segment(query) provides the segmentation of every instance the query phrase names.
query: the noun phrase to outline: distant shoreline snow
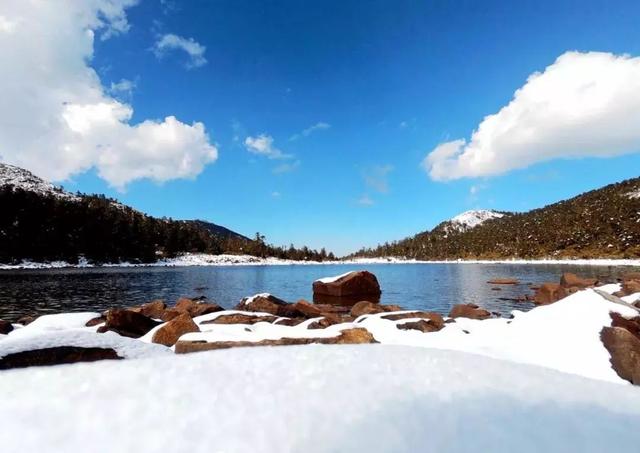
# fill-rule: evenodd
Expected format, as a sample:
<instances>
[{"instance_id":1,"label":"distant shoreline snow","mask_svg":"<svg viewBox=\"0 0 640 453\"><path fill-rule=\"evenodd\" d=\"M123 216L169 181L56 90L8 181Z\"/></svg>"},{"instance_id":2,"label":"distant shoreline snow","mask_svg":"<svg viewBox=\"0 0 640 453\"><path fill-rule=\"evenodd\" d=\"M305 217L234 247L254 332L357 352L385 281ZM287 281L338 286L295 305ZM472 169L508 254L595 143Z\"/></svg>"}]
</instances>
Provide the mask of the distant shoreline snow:
<instances>
[{"instance_id":1,"label":"distant shoreline snow","mask_svg":"<svg viewBox=\"0 0 640 453\"><path fill-rule=\"evenodd\" d=\"M640 259L545 259L533 260L513 259L491 260L436 260L430 261L406 259L394 257L362 258L347 260L325 261L303 261L285 260L272 257L263 258L247 255L230 255L186 254L175 258L160 260L154 263L108 263L97 265L81 260L76 265L63 261L58 261L45 263L28 261L13 265L7 264L0 264L0 270L11 270L66 269L102 268L183 267L230 266L281 266L304 265L364 265L387 264L505 264L522 265L533 264L556 265L619 266L631 266L640 267Z\"/></svg>"}]
</instances>

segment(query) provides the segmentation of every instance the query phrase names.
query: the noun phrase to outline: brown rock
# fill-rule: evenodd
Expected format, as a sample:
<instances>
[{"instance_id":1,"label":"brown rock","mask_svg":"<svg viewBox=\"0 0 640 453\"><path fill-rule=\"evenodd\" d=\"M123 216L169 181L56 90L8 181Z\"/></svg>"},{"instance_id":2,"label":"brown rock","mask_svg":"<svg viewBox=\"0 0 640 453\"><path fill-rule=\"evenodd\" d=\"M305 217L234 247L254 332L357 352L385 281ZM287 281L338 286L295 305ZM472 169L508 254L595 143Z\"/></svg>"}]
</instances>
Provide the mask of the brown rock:
<instances>
[{"instance_id":1,"label":"brown rock","mask_svg":"<svg viewBox=\"0 0 640 453\"><path fill-rule=\"evenodd\" d=\"M308 327L308 329L322 329L328 327L332 325L339 324L343 322L350 322L342 318L337 315L330 313L324 313L322 318L312 323Z\"/></svg>"},{"instance_id":2,"label":"brown rock","mask_svg":"<svg viewBox=\"0 0 640 453\"><path fill-rule=\"evenodd\" d=\"M627 330L637 338L640 340L640 317L636 317L628 319L616 312L611 312L610 316L612 320L611 327L619 327L623 328Z\"/></svg>"},{"instance_id":3,"label":"brown rock","mask_svg":"<svg viewBox=\"0 0 640 453\"><path fill-rule=\"evenodd\" d=\"M514 278L498 278L487 281L487 283L491 284L500 285L515 285L519 284L519 280Z\"/></svg>"},{"instance_id":4,"label":"brown rock","mask_svg":"<svg viewBox=\"0 0 640 453\"><path fill-rule=\"evenodd\" d=\"M640 281L640 272L628 272L622 275L622 280L623 282L633 280Z\"/></svg>"},{"instance_id":5,"label":"brown rock","mask_svg":"<svg viewBox=\"0 0 640 453\"><path fill-rule=\"evenodd\" d=\"M112 360L121 359L113 349L107 348L89 348L70 346L54 347L20 352L7 355L0 359L0 370L4 370L16 368L23 368L33 366L45 366L74 363L79 362L91 362L99 360Z\"/></svg>"},{"instance_id":6,"label":"brown rock","mask_svg":"<svg viewBox=\"0 0 640 453\"><path fill-rule=\"evenodd\" d=\"M180 311L173 308L167 308L162 314L160 318L162 321L167 322L184 313Z\"/></svg>"},{"instance_id":7,"label":"brown rock","mask_svg":"<svg viewBox=\"0 0 640 453\"><path fill-rule=\"evenodd\" d=\"M351 316L358 317L363 315L374 314L385 312L384 306L380 305L380 304L367 301L360 301L353 306L350 311Z\"/></svg>"},{"instance_id":8,"label":"brown rock","mask_svg":"<svg viewBox=\"0 0 640 453\"><path fill-rule=\"evenodd\" d=\"M87 327L92 327L97 325L102 324L106 322L106 317L102 316L98 316L89 320L85 325Z\"/></svg>"},{"instance_id":9,"label":"brown rock","mask_svg":"<svg viewBox=\"0 0 640 453\"><path fill-rule=\"evenodd\" d=\"M16 321L16 323L25 326L36 320L37 319L37 316L27 315L24 316L23 316Z\"/></svg>"},{"instance_id":10,"label":"brown rock","mask_svg":"<svg viewBox=\"0 0 640 453\"><path fill-rule=\"evenodd\" d=\"M262 295L256 295L249 298L244 298L235 308L236 310L258 312L263 312L278 316L285 316L289 317L290 312L287 308L288 304L283 300L269 294Z\"/></svg>"},{"instance_id":11,"label":"brown rock","mask_svg":"<svg viewBox=\"0 0 640 453\"><path fill-rule=\"evenodd\" d=\"M450 312L449 315L450 318L455 318L462 317L481 320L486 319L492 317L489 311L480 308L474 304L458 304L453 307Z\"/></svg>"},{"instance_id":12,"label":"brown rock","mask_svg":"<svg viewBox=\"0 0 640 453\"><path fill-rule=\"evenodd\" d=\"M153 334L152 341L153 343L162 344L166 346L173 346L181 336L187 333L200 331L199 327L195 324L190 316L186 313L183 313L176 317L161 327Z\"/></svg>"},{"instance_id":13,"label":"brown rock","mask_svg":"<svg viewBox=\"0 0 640 453\"><path fill-rule=\"evenodd\" d=\"M216 304L197 301L187 298L180 298L177 302L174 308L176 311L189 314L193 318L207 314L225 310L223 308Z\"/></svg>"},{"instance_id":14,"label":"brown rock","mask_svg":"<svg viewBox=\"0 0 640 453\"><path fill-rule=\"evenodd\" d=\"M298 314L307 318L314 318L322 316L322 310L317 306L305 300L300 300L291 306L291 310L295 310Z\"/></svg>"},{"instance_id":15,"label":"brown rock","mask_svg":"<svg viewBox=\"0 0 640 453\"><path fill-rule=\"evenodd\" d=\"M638 293L640 292L640 281L634 280L627 280L623 282L622 287L622 291L625 295L629 295L633 294Z\"/></svg>"},{"instance_id":16,"label":"brown rock","mask_svg":"<svg viewBox=\"0 0 640 453\"><path fill-rule=\"evenodd\" d=\"M240 341L204 342L198 342L178 341L175 346L175 352L179 354L186 353L230 348L237 347L274 346L289 345L301 345L317 343L320 344L352 344L375 343L373 335L363 328L344 329L337 337L323 338L283 338L275 340L264 340L256 342Z\"/></svg>"},{"instance_id":17,"label":"brown rock","mask_svg":"<svg viewBox=\"0 0 640 453\"><path fill-rule=\"evenodd\" d=\"M99 328L98 332L103 333L107 331L113 331L123 336L134 338L143 336L160 323L139 313L124 309L112 309L107 311L105 325Z\"/></svg>"},{"instance_id":18,"label":"brown rock","mask_svg":"<svg viewBox=\"0 0 640 453\"><path fill-rule=\"evenodd\" d=\"M420 331L424 333L434 332L440 330L442 326L438 327L429 321L422 319L421 320L412 322L408 322L400 324L396 324L396 328L402 330L416 330Z\"/></svg>"},{"instance_id":19,"label":"brown rock","mask_svg":"<svg viewBox=\"0 0 640 453\"><path fill-rule=\"evenodd\" d=\"M613 369L619 376L635 385L640 385L640 340L626 329L621 327L604 327L600 334L601 341L611 356L610 361Z\"/></svg>"},{"instance_id":20,"label":"brown rock","mask_svg":"<svg viewBox=\"0 0 640 453\"><path fill-rule=\"evenodd\" d=\"M14 330L13 326L10 322L2 320L0 320L0 334L7 334Z\"/></svg>"},{"instance_id":21,"label":"brown rock","mask_svg":"<svg viewBox=\"0 0 640 453\"><path fill-rule=\"evenodd\" d=\"M325 283L319 280L313 283L313 290L314 294L338 297L357 298L366 299L366 296L379 296L381 292L378 281L375 275L367 271L358 271L356 272L351 272L334 281Z\"/></svg>"},{"instance_id":22,"label":"brown rock","mask_svg":"<svg viewBox=\"0 0 640 453\"><path fill-rule=\"evenodd\" d=\"M599 282L594 278L584 279L580 277L573 273L566 272L561 275L560 285L565 288L577 288L581 289L590 287L594 286Z\"/></svg>"},{"instance_id":23,"label":"brown rock","mask_svg":"<svg viewBox=\"0 0 640 453\"><path fill-rule=\"evenodd\" d=\"M274 325L295 326L303 322L307 321L307 319L305 318L281 318L277 321L273 322Z\"/></svg>"},{"instance_id":24,"label":"brown rock","mask_svg":"<svg viewBox=\"0 0 640 453\"><path fill-rule=\"evenodd\" d=\"M534 298L534 303L538 305L542 305L549 304L553 303L567 296L567 292L561 285L554 283L544 283L536 291Z\"/></svg>"},{"instance_id":25,"label":"brown rock","mask_svg":"<svg viewBox=\"0 0 640 453\"><path fill-rule=\"evenodd\" d=\"M279 318L275 316L264 316L248 315L244 314L234 313L235 314L223 315L218 316L214 319L201 322L201 324L254 324L258 322L273 322Z\"/></svg>"},{"instance_id":26,"label":"brown rock","mask_svg":"<svg viewBox=\"0 0 640 453\"><path fill-rule=\"evenodd\" d=\"M405 319L416 318L421 318L427 320L434 326L439 330L444 326L444 318L439 313L431 312L422 312L418 311L416 312L401 313L382 316L382 318L387 320L394 321Z\"/></svg>"},{"instance_id":27,"label":"brown rock","mask_svg":"<svg viewBox=\"0 0 640 453\"><path fill-rule=\"evenodd\" d=\"M163 319L164 313L166 309L166 303L162 300L155 300L148 303L143 304L140 308L140 313L148 317L156 319Z\"/></svg>"}]
</instances>

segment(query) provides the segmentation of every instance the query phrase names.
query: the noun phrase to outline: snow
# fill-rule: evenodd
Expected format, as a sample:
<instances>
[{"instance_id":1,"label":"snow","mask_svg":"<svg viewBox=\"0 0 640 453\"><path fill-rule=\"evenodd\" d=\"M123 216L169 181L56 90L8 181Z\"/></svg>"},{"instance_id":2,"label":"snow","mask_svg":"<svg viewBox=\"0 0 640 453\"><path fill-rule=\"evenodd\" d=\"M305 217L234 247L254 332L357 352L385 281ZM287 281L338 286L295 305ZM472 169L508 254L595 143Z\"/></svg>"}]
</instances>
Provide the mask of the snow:
<instances>
[{"instance_id":1,"label":"snow","mask_svg":"<svg viewBox=\"0 0 640 453\"><path fill-rule=\"evenodd\" d=\"M84 327L87 321L100 315L88 312L86 313L70 313L41 316L31 323L21 328L14 330L0 340L0 358L15 353L26 351L62 346L113 348L118 355L124 358L139 358L167 354L171 352L168 348L155 344L149 344L133 339L124 337L112 332L100 334L96 332L98 326Z\"/></svg>"},{"instance_id":2,"label":"snow","mask_svg":"<svg viewBox=\"0 0 640 453\"><path fill-rule=\"evenodd\" d=\"M488 260L433 260L429 261L410 259L399 257L357 258L347 260L325 261L301 261L287 260L271 257L263 258L246 255L232 255L226 254L218 255L187 253L175 258L162 260L152 263L132 263L126 262L97 265L88 263L84 258L77 265L62 261L43 263L28 261L24 261L18 264L0 264L0 270L76 268L115 267L125 268L136 267L176 267L205 266L272 266L315 265L358 265L381 264L520 264L524 265L537 264L562 265L624 266L631 266L640 267L640 259L538 259L534 260L516 259Z\"/></svg>"},{"instance_id":3,"label":"snow","mask_svg":"<svg viewBox=\"0 0 640 453\"><path fill-rule=\"evenodd\" d=\"M631 199L640 199L640 188L639 188L635 190L628 193L627 192L627 197Z\"/></svg>"},{"instance_id":4,"label":"snow","mask_svg":"<svg viewBox=\"0 0 640 453\"><path fill-rule=\"evenodd\" d=\"M0 163L0 187L9 186L27 191L35 192L41 195L52 195L58 198L75 201L79 200L79 197L71 193L64 191L50 183L45 181L26 170L18 167L6 164Z\"/></svg>"},{"instance_id":5,"label":"snow","mask_svg":"<svg viewBox=\"0 0 640 453\"><path fill-rule=\"evenodd\" d=\"M496 218L500 218L504 217L504 214L490 210L469 210L456 216L451 219L447 229L448 231L451 229L459 231L466 231L480 225L488 220Z\"/></svg>"},{"instance_id":6,"label":"snow","mask_svg":"<svg viewBox=\"0 0 640 453\"><path fill-rule=\"evenodd\" d=\"M335 282L347 276L353 272L354 271L350 271L336 276L330 277L326 277L316 280L316 282L318 282L326 284Z\"/></svg>"},{"instance_id":7,"label":"snow","mask_svg":"<svg viewBox=\"0 0 640 453\"><path fill-rule=\"evenodd\" d=\"M244 452L329 451L540 452L567 452L636 451L640 418L640 392L637 388L581 378L533 366L512 363L460 352L382 345L350 346L314 346L237 349L131 361L112 361L7 371L0 374L0 387L3 391L0 415L0 441L3 451L36 452L102 452L125 451L146 452L169 451L194 453L216 451Z\"/></svg>"}]
</instances>

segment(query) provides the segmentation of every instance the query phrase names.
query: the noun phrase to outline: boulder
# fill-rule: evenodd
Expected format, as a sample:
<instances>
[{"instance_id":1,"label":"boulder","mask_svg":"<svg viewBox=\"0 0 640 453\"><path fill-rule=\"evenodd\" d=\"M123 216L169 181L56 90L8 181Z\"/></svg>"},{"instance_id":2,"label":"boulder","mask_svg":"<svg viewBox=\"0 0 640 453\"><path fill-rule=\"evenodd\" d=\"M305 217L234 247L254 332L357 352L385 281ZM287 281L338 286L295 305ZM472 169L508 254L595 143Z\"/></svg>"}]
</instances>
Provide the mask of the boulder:
<instances>
[{"instance_id":1,"label":"boulder","mask_svg":"<svg viewBox=\"0 0 640 453\"><path fill-rule=\"evenodd\" d=\"M74 363L79 362L91 362L101 360L113 360L122 359L117 354L115 350L108 348L65 346L55 347L26 351L6 355L0 359L0 370L4 370L16 368L23 368L33 366L45 366Z\"/></svg>"},{"instance_id":2,"label":"boulder","mask_svg":"<svg viewBox=\"0 0 640 453\"><path fill-rule=\"evenodd\" d=\"M441 329L443 327L438 327L429 321L422 319L417 321L409 322L398 324L396 324L396 328L402 330L417 330L426 333L435 332Z\"/></svg>"},{"instance_id":3,"label":"boulder","mask_svg":"<svg viewBox=\"0 0 640 453\"><path fill-rule=\"evenodd\" d=\"M378 303L374 303L369 301L360 301L351 307L350 314L354 317L358 317L364 315L381 313L385 311L384 307Z\"/></svg>"},{"instance_id":4,"label":"boulder","mask_svg":"<svg viewBox=\"0 0 640 453\"><path fill-rule=\"evenodd\" d=\"M174 310L180 312L189 314L193 318L207 314L225 310L218 305L213 303L209 303L201 301L196 301L192 299L186 298L180 298L175 305Z\"/></svg>"},{"instance_id":5,"label":"boulder","mask_svg":"<svg viewBox=\"0 0 640 453\"><path fill-rule=\"evenodd\" d=\"M479 308L476 304L458 304L453 307L450 312L449 315L450 318L456 318L461 317L481 320L486 319L491 317L491 313L484 309Z\"/></svg>"},{"instance_id":6,"label":"boulder","mask_svg":"<svg viewBox=\"0 0 640 453\"><path fill-rule=\"evenodd\" d=\"M300 300L291 306L291 310L295 310L301 316L308 318L314 318L322 316L323 312L321 308L305 300Z\"/></svg>"},{"instance_id":7,"label":"boulder","mask_svg":"<svg viewBox=\"0 0 640 453\"><path fill-rule=\"evenodd\" d=\"M250 315L238 313L233 313L231 314L218 316L214 319L201 322L202 325L209 324L254 324L258 322L268 322L270 323L275 321L279 318L275 316L268 316Z\"/></svg>"},{"instance_id":8,"label":"boulder","mask_svg":"<svg viewBox=\"0 0 640 453\"><path fill-rule=\"evenodd\" d=\"M30 315L27 315L23 316L16 321L16 323L25 326L29 324L34 321L38 317L36 316Z\"/></svg>"},{"instance_id":9,"label":"boulder","mask_svg":"<svg viewBox=\"0 0 640 453\"><path fill-rule=\"evenodd\" d=\"M595 286L598 282L598 280L594 278L590 278L586 279L580 277L573 273L566 272L562 274L560 281L560 285L565 288L577 288L581 289L590 287Z\"/></svg>"},{"instance_id":10,"label":"boulder","mask_svg":"<svg viewBox=\"0 0 640 453\"><path fill-rule=\"evenodd\" d=\"M146 303L140 306L140 313L151 318L164 320L163 319L164 314L167 307L165 302L162 300L155 300L148 303Z\"/></svg>"},{"instance_id":11,"label":"boulder","mask_svg":"<svg viewBox=\"0 0 640 453\"><path fill-rule=\"evenodd\" d=\"M289 345L324 344L352 344L375 343L375 339L372 334L363 328L353 328L344 330L337 337L321 338L283 338L272 340L264 340L255 342L245 341L226 341L212 342L196 341L192 342L188 341L178 341L175 346L175 351L177 354L230 348L236 347L275 346Z\"/></svg>"},{"instance_id":12,"label":"boulder","mask_svg":"<svg viewBox=\"0 0 640 453\"><path fill-rule=\"evenodd\" d=\"M536 291L534 297L534 304L541 305L550 304L555 302L566 297L567 293L566 289L559 284L555 283L543 283Z\"/></svg>"},{"instance_id":13,"label":"boulder","mask_svg":"<svg viewBox=\"0 0 640 453\"><path fill-rule=\"evenodd\" d=\"M444 325L444 320L443 316L438 313L432 312L419 312L413 312L401 313L386 315L382 316L382 319L393 321L401 320L403 319L420 318L425 320L431 323L439 331Z\"/></svg>"},{"instance_id":14,"label":"boulder","mask_svg":"<svg viewBox=\"0 0 640 453\"><path fill-rule=\"evenodd\" d=\"M308 325L308 329L322 329L328 327L332 325L339 324L345 322L350 322L353 318L346 319L335 314L331 313L324 313L322 318Z\"/></svg>"},{"instance_id":15,"label":"boulder","mask_svg":"<svg viewBox=\"0 0 640 453\"><path fill-rule=\"evenodd\" d=\"M155 331L152 338L153 343L161 344L167 346L173 346L181 336L187 333L200 331L199 327L195 324L191 317L186 313L182 313Z\"/></svg>"},{"instance_id":16,"label":"boulder","mask_svg":"<svg viewBox=\"0 0 640 453\"><path fill-rule=\"evenodd\" d=\"M604 327L600 334L601 341L611 356L610 361L613 369L619 376L635 385L640 385L640 339L624 328L620 327Z\"/></svg>"},{"instance_id":17,"label":"boulder","mask_svg":"<svg viewBox=\"0 0 640 453\"><path fill-rule=\"evenodd\" d=\"M337 277L320 279L313 283L313 294L337 297L341 297L367 299L367 296L372 296L379 297L381 293L380 287L377 279L375 275L367 271L355 271Z\"/></svg>"},{"instance_id":18,"label":"boulder","mask_svg":"<svg viewBox=\"0 0 640 453\"><path fill-rule=\"evenodd\" d=\"M519 284L519 280L514 278L495 278L497 279L492 279L487 281L487 283L491 284L500 285L515 285Z\"/></svg>"},{"instance_id":19,"label":"boulder","mask_svg":"<svg viewBox=\"0 0 640 453\"><path fill-rule=\"evenodd\" d=\"M114 331L120 335L133 338L137 338L142 336L161 323L139 313L124 309L111 309L106 312L106 320L104 326L98 328L98 332L103 333L107 331Z\"/></svg>"},{"instance_id":20,"label":"boulder","mask_svg":"<svg viewBox=\"0 0 640 453\"><path fill-rule=\"evenodd\" d=\"M104 316L100 316L93 318L86 322L85 326L87 327L91 327L102 324L106 322L106 317Z\"/></svg>"},{"instance_id":21,"label":"boulder","mask_svg":"<svg viewBox=\"0 0 640 453\"><path fill-rule=\"evenodd\" d=\"M263 312L278 316L285 316L290 317L290 310L286 307L290 305L283 300L276 297L270 294L265 293L252 296L253 297L243 298L235 308L236 310L258 312Z\"/></svg>"},{"instance_id":22,"label":"boulder","mask_svg":"<svg viewBox=\"0 0 640 453\"><path fill-rule=\"evenodd\" d=\"M633 280L640 281L640 272L628 272L622 275L622 280L623 282Z\"/></svg>"},{"instance_id":23,"label":"boulder","mask_svg":"<svg viewBox=\"0 0 640 453\"><path fill-rule=\"evenodd\" d=\"M174 308L168 308L166 309L165 309L160 318L162 321L167 322L184 313L184 312L177 310Z\"/></svg>"},{"instance_id":24,"label":"boulder","mask_svg":"<svg viewBox=\"0 0 640 453\"><path fill-rule=\"evenodd\" d=\"M0 334L6 334L10 333L14 329L13 325L9 322L8 321L0 320Z\"/></svg>"},{"instance_id":25,"label":"boulder","mask_svg":"<svg viewBox=\"0 0 640 453\"><path fill-rule=\"evenodd\" d=\"M637 293L640 293L640 281L636 280L627 280L622 283L622 292L625 296Z\"/></svg>"},{"instance_id":26,"label":"boulder","mask_svg":"<svg viewBox=\"0 0 640 453\"><path fill-rule=\"evenodd\" d=\"M611 312L610 315L612 322L610 327L620 327L625 329L635 336L640 340L640 316L632 318L625 318L620 314L615 312Z\"/></svg>"}]
</instances>

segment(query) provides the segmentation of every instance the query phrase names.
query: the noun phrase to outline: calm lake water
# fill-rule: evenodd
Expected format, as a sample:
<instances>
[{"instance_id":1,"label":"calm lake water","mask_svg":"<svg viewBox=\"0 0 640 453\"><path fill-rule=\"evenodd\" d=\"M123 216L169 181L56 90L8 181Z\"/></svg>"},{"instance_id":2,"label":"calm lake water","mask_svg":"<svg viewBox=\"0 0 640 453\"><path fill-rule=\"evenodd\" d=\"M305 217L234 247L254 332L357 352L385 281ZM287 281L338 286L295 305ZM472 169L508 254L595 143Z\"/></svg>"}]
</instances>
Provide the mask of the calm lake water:
<instances>
[{"instance_id":1,"label":"calm lake water","mask_svg":"<svg viewBox=\"0 0 640 453\"><path fill-rule=\"evenodd\" d=\"M365 269L374 273L378 278L383 291L381 303L398 304L404 308L431 310L446 314L455 303L475 303L491 311L507 314L513 309L530 309L532 304L503 300L532 293L528 285L558 280L562 272L570 271L586 277L614 278L632 269L601 266L498 264L377 264L372 265L326 265L130 268L38 270L0 271L0 319L13 320L27 314L42 314L77 311L101 311L111 307L136 305L159 297L171 303L181 296L205 296L227 308L233 308L243 297L262 292L269 292L288 301L312 298L312 282L319 278L341 274L351 270ZM496 285L487 284L487 280L499 277L517 277L522 284L501 286L501 291L492 290Z\"/></svg>"}]
</instances>

